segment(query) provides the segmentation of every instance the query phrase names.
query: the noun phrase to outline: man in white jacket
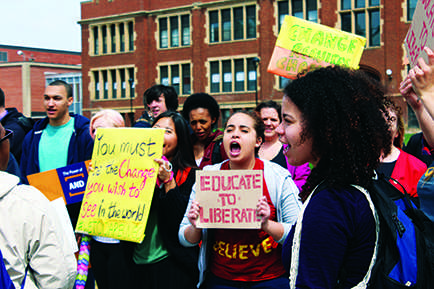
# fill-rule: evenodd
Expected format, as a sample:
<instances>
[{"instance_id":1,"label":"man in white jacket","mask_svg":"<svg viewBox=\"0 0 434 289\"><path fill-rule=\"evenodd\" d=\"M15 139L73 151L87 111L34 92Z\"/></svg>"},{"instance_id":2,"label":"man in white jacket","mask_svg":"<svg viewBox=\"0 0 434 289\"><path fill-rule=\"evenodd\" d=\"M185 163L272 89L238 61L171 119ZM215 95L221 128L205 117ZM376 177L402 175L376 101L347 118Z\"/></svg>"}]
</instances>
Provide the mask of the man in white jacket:
<instances>
[{"instance_id":1,"label":"man in white jacket","mask_svg":"<svg viewBox=\"0 0 434 289\"><path fill-rule=\"evenodd\" d=\"M0 247L7 270L16 288L20 288L25 281L25 288L73 288L77 269L77 265L74 253L75 249L71 244L71 236L64 234L64 228L60 228L59 215L46 197L34 187L19 184L19 178L5 172L9 156L9 140L11 136L11 131L5 130L0 124Z\"/></svg>"}]
</instances>

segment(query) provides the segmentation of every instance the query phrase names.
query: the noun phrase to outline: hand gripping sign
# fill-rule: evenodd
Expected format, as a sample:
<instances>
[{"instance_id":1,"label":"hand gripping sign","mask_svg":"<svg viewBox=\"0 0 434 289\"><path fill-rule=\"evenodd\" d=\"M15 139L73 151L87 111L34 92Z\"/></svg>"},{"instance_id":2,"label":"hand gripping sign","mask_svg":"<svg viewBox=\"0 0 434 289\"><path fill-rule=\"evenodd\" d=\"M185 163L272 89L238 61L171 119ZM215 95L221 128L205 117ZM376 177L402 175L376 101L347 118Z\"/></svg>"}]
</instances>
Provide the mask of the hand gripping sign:
<instances>
[{"instance_id":1,"label":"hand gripping sign","mask_svg":"<svg viewBox=\"0 0 434 289\"><path fill-rule=\"evenodd\" d=\"M200 214L198 224L198 228L242 228L257 229L261 227L261 222L256 215L256 206L262 194L263 180L263 170L225 170L221 171L196 171L196 199L200 205Z\"/></svg>"},{"instance_id":2,"label":"hand gripping sign","mask_svg":"<svg viewBox=\"0 0 434 289\"><path fill-rule=\"evenodd\" d=\"M357 69L363 52L366 39L360 36L308 21L291 16L286 16L280 32L278 36L273 54L269 64L268 71L285 77L294 79L299 74L332 64L344 66Z\"/></svg>"},{"instance_id":3,"label":"hand gripping sign","mask_svg":"<svg viewBox=\"0 0 434 289\"><path fill-rule=\"evenodd\" d=\"M97 130L92 157L92 168L89 175L76 228L76 232L92 235L108 237L140 243L143 239L158 173L158 165L153 159L161 158L164 139L164 130L160 129L126 128L106 128Z\"/></svg>"}]
</instances>

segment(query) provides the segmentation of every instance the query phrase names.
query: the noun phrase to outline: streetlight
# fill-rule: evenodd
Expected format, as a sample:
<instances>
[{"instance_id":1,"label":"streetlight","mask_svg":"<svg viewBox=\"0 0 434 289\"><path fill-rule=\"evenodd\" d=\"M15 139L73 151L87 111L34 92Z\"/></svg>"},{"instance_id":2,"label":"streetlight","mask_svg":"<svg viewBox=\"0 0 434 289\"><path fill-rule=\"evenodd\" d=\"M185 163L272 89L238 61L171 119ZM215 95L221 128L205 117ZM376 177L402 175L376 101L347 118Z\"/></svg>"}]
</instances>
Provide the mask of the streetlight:
<instances>
[{"instance_id":1,"label":"streetlight","mask_svg":"<svg viewBox=\"0 0 434 289\"><path fill-rule=\"evenodd\" d=\"M254 57L252 60L252 61L255 66L255 71L256 75L255 80L255 102L257 106L258 104L258 67L260 63L260 59L258 57Z\"/></svg>"}]
</instances>

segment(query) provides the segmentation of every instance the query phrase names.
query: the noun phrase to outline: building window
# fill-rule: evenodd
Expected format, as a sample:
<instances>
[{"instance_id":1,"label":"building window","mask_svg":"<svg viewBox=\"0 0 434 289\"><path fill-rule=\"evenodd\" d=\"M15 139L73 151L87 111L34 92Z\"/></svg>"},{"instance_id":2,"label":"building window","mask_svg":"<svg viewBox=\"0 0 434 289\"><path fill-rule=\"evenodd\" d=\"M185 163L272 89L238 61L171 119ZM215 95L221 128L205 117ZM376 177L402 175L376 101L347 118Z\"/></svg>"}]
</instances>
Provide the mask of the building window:
<instances>
[{"instance_id":1,"label":"building window","mask_svg":"<svg viewBox=\"0 0 434 289\"><path fill-rule=\"evenodd\" d=\"M210 72L210 93L231 92L238 92L255 91L256 87L257 72L253 58L237 58L233 59L219 60L209 62Z\"/></svg>"},{"instance_id":2,"label":"building window","mask_svg":"<svg viewBox=\"0 0 434 289\"><path fill-rule=\"evenodd\" d=\"M340 7L341 26L342 30L362 36L367 38L367 45L370 47L380 46L380 0L341 0Z\"/></svg>"},{"instance_id":3,"label":"building window","mask_svg":"<svg viewBox=\"0 0 434 289\"><path fill-rule=\"evenodd\" d=\"M8 53L3 51L0 51L0 62L7 62L8 60Z\"/></svg>"},{"instance_id":4,"label":"building window","mask_svg":"<svg viewBox=\"0 0 434 289\"><path fill-rule=\"evenodd\" d=\"M92 71L91 76L91 98L94 100L105 100L120 99L131 98L135 97L135 82L134 67L120 67L122 68L100 69Z\"/></svg>"},{"instance_id":5,"label":"building window","mask_svg":"<svg viewBox=\"0 0 434 289\"><path fill-rule=\"evenodd\" d=\"M248 6L242 6L209 11L209 38L210 43L256 38L256 5L250 5Z\"/></svg>"},{"instance_id":6,"label":"building window","mask_svg":"<svg viewBox=\"0 0 434 289\"><path fill-rule=\"evenodd\" d=\"M191 41L190 40L190 15L176 15L178 16L162 17L158 19L159 29L159 47L164 49L165 48L173 48L183 46L189 46Z\"/></svg>"},{"instance_id":7,"label":"building window","mask_svg":"<svg viewBox=\"0 0 434 289\"><path fill-rule=\"evenodd\" d=\"M98 55L99 53L99 31L98 27L94 27L92 30L93 32L93 36L94 42L93 40L94 51L94 55Z\"/></svg>"},{"instance_id":8,"label":"building window","mask_svg":"<svg viewBox=\"0 0 434 289\"><path fill-rule=\"evenodd\" d=\"M128 41L129 51L134 51L134 29L133 22L128 22Z\"/></svg>"},{"instance_id":9,"label":"building window","mask_svg":"<svg viewBox=\"0 0 434 289\"><path fill-rule=\"evenodd\" d=\"M278 15L277 19L279 32L284 20L286 15L291 15L303 19L314 22L318 22L318 17L317 0L288 0L284 1L277 1L277 11Z\"/></svg>"},{"instance_id":10,"label":"building window","mask_svg":"<svg viewBox=\"0 0 434 289\"><path fill-rule=\"evenodd\" d=\"M411 22L413 19L413 15L416 8L417 2L417 0L407 0L407 21Z\"/></svg>"},{"instance_id":11,"label":"building window","mask_svg":"<svg viewBox=\"0 0 434 289\"><path fill-rule=\"evenodd\" d=\"M134 21L124 21L126 22L121 22L106 24L93 25L90 29L90 39L91 47L90 51L92 52L94 56L98 55L102 55L125 52L130 51L134 51Z\"/></svg>"},{"instance_id":12,"label":"building window","mask_svg":"<svg viewBox=\"0 0 434 289\"><path fill-rule=\"evenodd\" d=\"M172 86L176 90L177 94L182 96L186 96L191 94L191 66L188 62L183 64L165 65L159 65L160 77L160 83L164 85Z\"/></svg>"}]
</instances>

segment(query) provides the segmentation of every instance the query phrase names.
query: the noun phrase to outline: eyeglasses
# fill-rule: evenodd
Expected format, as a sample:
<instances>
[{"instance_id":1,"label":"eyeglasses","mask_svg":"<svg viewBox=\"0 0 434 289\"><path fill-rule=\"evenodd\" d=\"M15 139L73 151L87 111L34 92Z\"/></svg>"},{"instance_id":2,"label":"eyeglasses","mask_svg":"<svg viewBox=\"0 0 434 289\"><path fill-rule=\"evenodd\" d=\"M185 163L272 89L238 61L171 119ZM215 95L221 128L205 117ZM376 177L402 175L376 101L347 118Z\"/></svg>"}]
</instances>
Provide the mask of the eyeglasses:
<instances>
[{"instance_id":1,"label":"eyeglasses","mask_svg":"<svg viewBox=\"0 0 434 289\"><path fill-rule=\"evenodd\" d=\"M5 129L5 135L4 137L0 139L0 143L1 143L6 140L11 138L13 135L13 131L8 129Z\"/></svg>"}]
</instances>

